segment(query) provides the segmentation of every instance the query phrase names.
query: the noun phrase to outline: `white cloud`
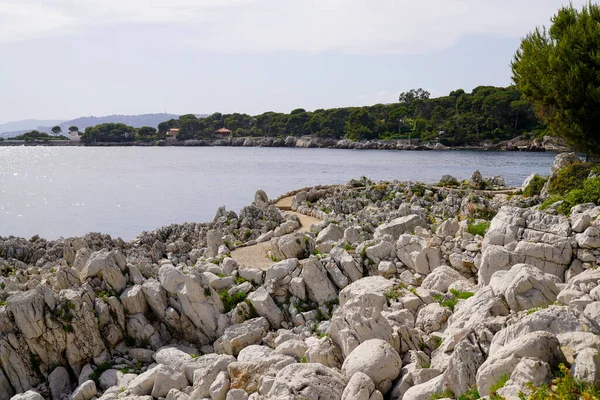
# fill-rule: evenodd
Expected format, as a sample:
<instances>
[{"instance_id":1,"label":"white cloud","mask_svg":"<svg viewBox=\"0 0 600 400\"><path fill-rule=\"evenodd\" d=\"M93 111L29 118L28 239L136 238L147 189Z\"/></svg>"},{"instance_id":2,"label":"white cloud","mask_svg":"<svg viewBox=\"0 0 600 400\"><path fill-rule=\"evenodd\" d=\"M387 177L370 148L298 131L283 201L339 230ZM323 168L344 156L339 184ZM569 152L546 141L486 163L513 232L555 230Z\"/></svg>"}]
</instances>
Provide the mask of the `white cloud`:
<instances>
[{"instance_id":1,"label":"white cloud","mask_svg":"<svg viewBox=\"0 0 600 400\"><path fill-rule=\"evenodd\" d=\"M286 0L44 0L0 0L0 42L16 42L34 38L80 32L93 26L121 23L133 25L157 23L184 26L191 36L180 38L180 42L202 50L234 52L292 51L311 52L331 52L373 54L406 53L429 51L447 47L463 36L471 34L488 34L521 37L537 25L548 24L550 18L564 2L560 0ZM586 0L575 0L574 5L580 7Z\"/></svg>"}]
</instances>

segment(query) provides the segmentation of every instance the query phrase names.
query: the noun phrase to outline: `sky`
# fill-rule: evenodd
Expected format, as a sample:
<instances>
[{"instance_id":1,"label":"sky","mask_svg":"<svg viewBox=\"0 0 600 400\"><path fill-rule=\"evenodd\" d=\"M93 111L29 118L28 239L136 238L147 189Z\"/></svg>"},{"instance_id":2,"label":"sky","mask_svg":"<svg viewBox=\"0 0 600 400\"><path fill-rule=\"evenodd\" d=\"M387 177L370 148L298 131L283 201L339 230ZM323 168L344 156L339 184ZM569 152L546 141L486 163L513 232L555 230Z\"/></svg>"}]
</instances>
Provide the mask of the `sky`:
<instances>
[{"instance_id":1,"label":"sky","mask_svg":"<svg viewBox=\"0 0 600 400\"><path fill-rule=\"evenodd\" d=\"M25 119L67 119L115 114L244 112L254 114L270 111L288 112L296 108L314 109L396 102L399 93L415 88L425 88L437 97L459 88L469 91L480 85L506 86L511 84L510 62L523 37L537 26L550 24L550 19L568 0L0 0L0 123ZM587 0L572 0L573 5L579 9Z\"/></svg>"}]
</instances>

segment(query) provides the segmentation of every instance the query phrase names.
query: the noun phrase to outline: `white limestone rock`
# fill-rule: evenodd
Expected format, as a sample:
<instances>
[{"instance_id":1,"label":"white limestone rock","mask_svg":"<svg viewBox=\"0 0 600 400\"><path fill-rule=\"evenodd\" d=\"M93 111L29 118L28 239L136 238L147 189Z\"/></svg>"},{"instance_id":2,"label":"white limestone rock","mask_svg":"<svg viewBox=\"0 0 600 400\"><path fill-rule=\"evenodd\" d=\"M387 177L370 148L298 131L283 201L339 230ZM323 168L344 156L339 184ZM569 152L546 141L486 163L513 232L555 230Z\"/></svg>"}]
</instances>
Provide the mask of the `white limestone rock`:
<instances>
[{"instance_id":1,"label":"white limestone rock","mask_svg":"<svg viewBox=\"0 0 600 400\"><path fill-rule=\"evenodd\" d=\"M344 361L342 367L342 371L348 380L357 372L361 372L370 377L379 391L384 394L391 390L392 383L398 376L402 367L402 361L396 350L386 342L380 339L371 339L362 343L352 351Z\"/></svg>"},{"instance_id":2,"label":"white limestone rock","mask_svg":"<svg viewBox=\"0 0 600 400\"><path fill-rule=\"evenodd\" d=\"M333 369L328 368L320 364L291 364L281 370L277 375L267 396L268 399L288 399L292 400L309 399L340 399L347 382L340 373Z\"/></svg>"},{"instance_id":3,"label":"white limestone rock","mask_svg":"<svg viewBox=\"0 0 600 400\"><path fill-rule=\"evenodd\" d=\"M215 350L219 353L223 353L231 355L238 355L243 348L251 345L260 343L263 338L269 332L269 323L267 319L263 317L258 317L227 328L222 336L214 344Z\"/></svg>"}]
</instances>

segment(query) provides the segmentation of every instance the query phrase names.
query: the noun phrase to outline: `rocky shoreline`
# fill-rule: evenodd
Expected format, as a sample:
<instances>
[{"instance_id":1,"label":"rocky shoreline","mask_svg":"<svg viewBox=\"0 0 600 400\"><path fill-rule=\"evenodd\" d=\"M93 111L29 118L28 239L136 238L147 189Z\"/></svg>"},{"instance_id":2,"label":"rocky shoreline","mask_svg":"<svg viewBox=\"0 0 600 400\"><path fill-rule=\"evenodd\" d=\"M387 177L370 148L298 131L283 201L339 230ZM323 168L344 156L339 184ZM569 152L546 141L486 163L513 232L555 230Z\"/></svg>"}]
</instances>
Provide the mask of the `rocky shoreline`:
<instances>
[{"instance_id":1,"label":"rocky shoreline","mask_svg":"<svg viewBox=\"0 0 600 400\"><path fill-rule=\"evenodd\" d=\"M438 143L422 143L418 140L413 141L403 140L375 140L359 142L314 137L310 136L296 137L289 136L280 138L264 137L241 137L225 139L207 140L163 141L151 142L100 143L86 144L76 142L62 141L35 142L15 141L0 141L0 146L61 146L128 147L145 147L149 146L184 147L226 146L233 147L273 147L306 148L353 149L362 150L461 150L500 151L563 152L568 150L566 146L562 140L550 137L531 140L520 137L507 141L496 143L488 142L470 146L458 146L448 147Z\"/></svg>"},{"instance_id":2,"label":"rocky shoreline","mask_svg":"<svg viewBox=\"0 0 600 400\"><path fill-rule=\"evenodd\" d=\"M364 178L341 185L303 188L270 201L262 190L239 214L219 208L212 222L178 224L143 233L130 242L97 233L53 241L0 236L0 399L124 399L211 400L330 399L360 400L452 398L467 393L513 399L552 379L560 365L566 365L577 379L596 383L600 377L600 270L596 269L600 258L600 208L588 203L574 207L568 218L551 209L539 211L540 198L505 193L501 177L485 178L475 172L470 181L461 183L446 175L437 186L411 182L374 182ZM268 256L273 262L265 269L239 264L230 256L234 249L268 242ZM298 231L298 217L275 206L275 201L292 196L291 210L323 220L306 233ZM574 158L558 156L552 174Z\"/></svg>"}]
</instances>

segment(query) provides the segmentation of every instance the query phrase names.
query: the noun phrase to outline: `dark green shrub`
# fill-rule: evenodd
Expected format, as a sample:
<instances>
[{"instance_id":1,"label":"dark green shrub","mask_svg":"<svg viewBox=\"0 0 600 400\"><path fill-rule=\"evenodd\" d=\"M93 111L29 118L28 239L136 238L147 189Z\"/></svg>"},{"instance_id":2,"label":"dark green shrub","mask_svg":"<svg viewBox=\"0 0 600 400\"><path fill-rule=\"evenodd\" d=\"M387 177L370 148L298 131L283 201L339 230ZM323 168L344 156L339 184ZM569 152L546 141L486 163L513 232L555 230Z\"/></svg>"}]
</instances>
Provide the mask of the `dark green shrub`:
<instances>
[{"instance_id":1,"label":"dark green shrub","mask_svg":"<svg viewBox=\"0 0 600 400\"><path fill-rule=\"evenodd\" d=\"M486 222L482 222L475 224L468 224L467 229L470 234L484 236L490 226L490 222L488 221L484 221Z\"/></svg>"},{"instance_id":2,"label":"dark green shrub","mask_svg":"<svg viewBox=\"0 0 600 400\"><path fill-rule=\"evenodd\" d=\"M575 163L563 169L559 170L556 176L550 180L548 190L550 194L554 194L563 195L574 189L581 188L585 179L588 177L592 168L592 165L587 163Z\"/></svg>"},{"instance_id":3,"label":"dark green shrub","mask_svg":"<svg viewBox=\"0 0 600 400\"><path fill-rule=\"evenodd\" d=\"M547 181L549 179L539 176L540 175L535 175L528 185L523 191L523 196L528 197L532 197L540 194L543 187Z\"/></svg>"},{"instance_id":4,"label":"dark green shrub","mask_svg":"<svg viewBox=\"0 0 600 400\"><path fill-rule=\"evenodd\" d=\"M228 290L224 290L218 293L222 301L225 308L225 312L228 312L235 308L238 304L246 300L247 294L243 292L238 292L232 295L229 295Z\"/></svg>"},{"instance_id":5,"label":"dark green shrub","mask_svg":"<svg viewBox=\"0 0 600 400\"><path fill-rule=\"evenodd\" d=\"M552 382L550 386L544 383L539 388L530 383L526 385L531 391L529 397L522 393L518 396L523 400L577 400L581 399L588 400L600 400L600 390L591 383L578 380L572 377L570 370L565 365L561 364L556 378Z\"/></svg>"}]
</instances>

